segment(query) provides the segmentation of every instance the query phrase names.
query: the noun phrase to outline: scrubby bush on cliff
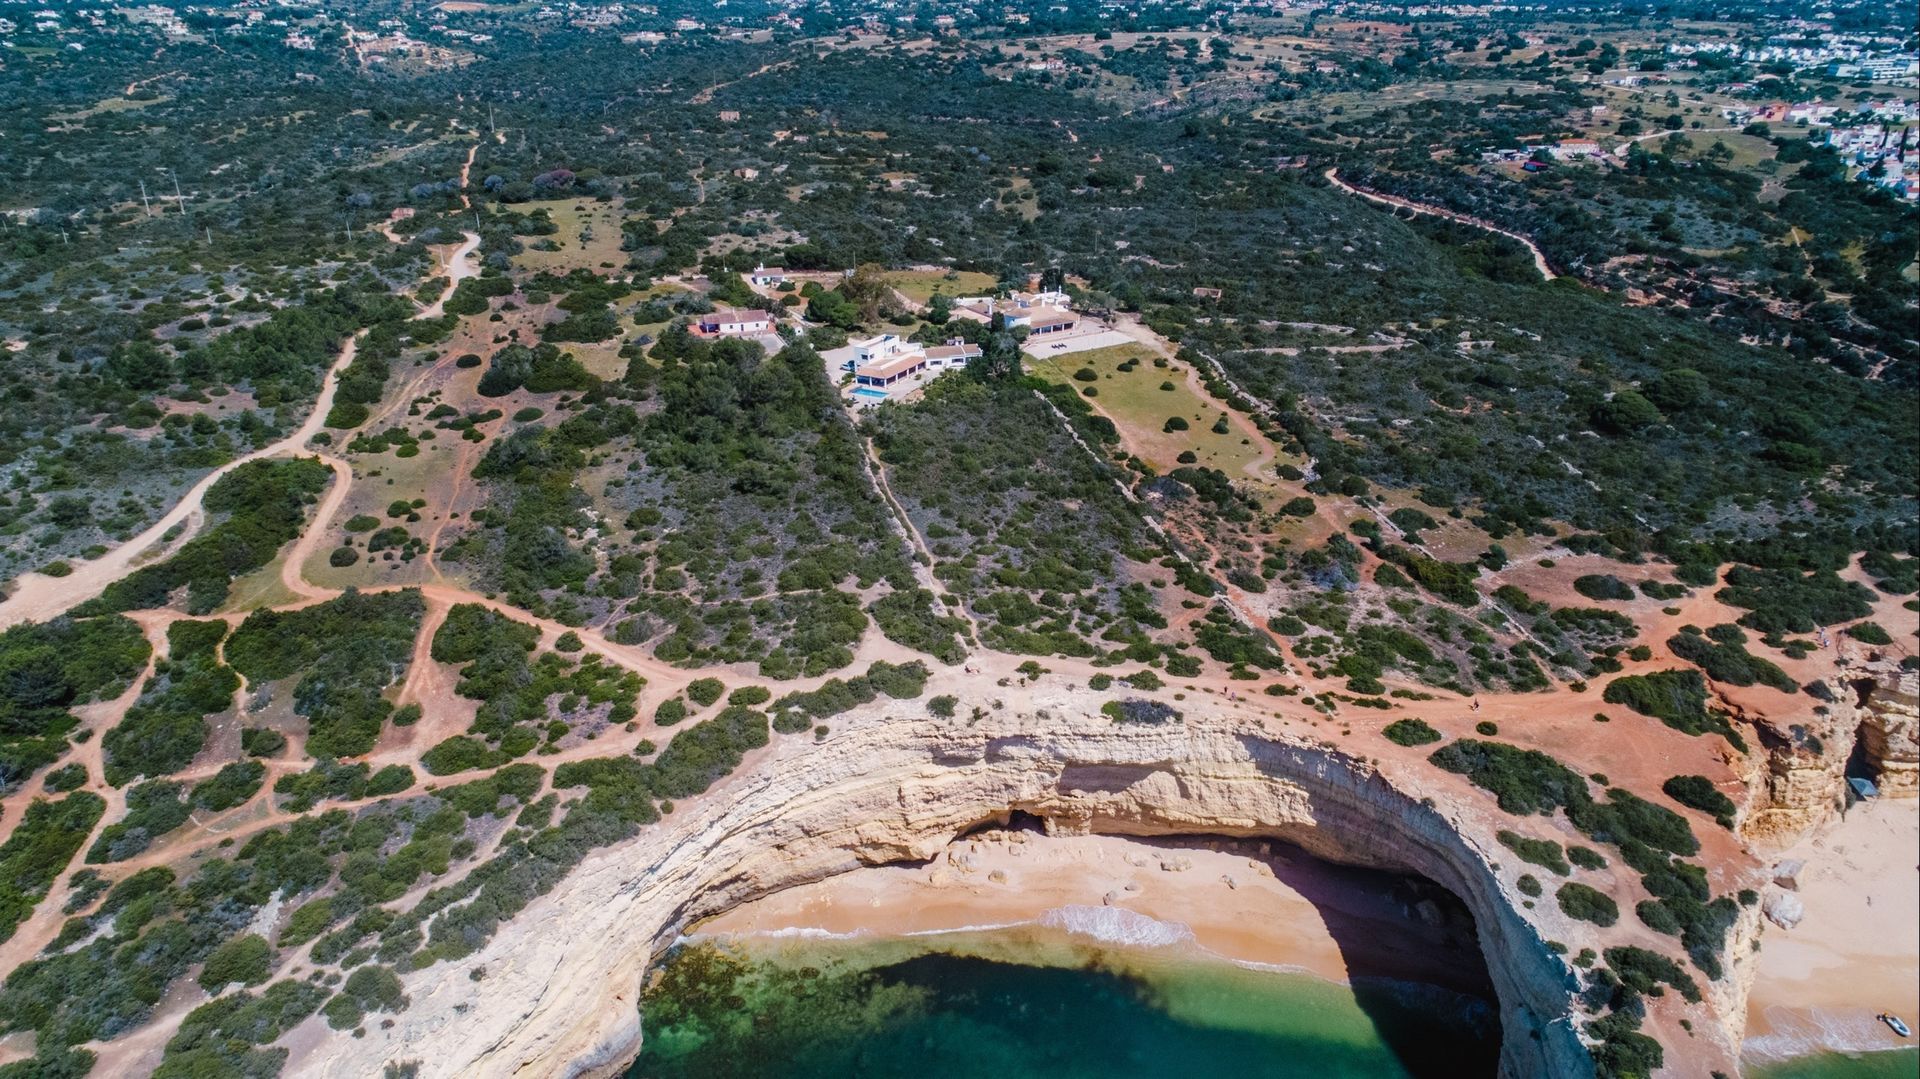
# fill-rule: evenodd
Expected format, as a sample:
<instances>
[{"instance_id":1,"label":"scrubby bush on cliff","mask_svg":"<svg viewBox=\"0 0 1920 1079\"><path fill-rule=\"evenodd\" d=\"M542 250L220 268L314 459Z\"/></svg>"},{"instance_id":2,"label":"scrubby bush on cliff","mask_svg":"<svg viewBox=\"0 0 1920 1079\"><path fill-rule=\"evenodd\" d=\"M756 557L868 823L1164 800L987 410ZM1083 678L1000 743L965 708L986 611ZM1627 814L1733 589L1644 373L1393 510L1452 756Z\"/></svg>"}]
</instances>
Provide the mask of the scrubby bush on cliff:
<instances>
[{"instance_id":1,"label":"scrubby bush on cliff","mask_svg":"<svg viewBox=\"0 0 1920 1079\"><path fill-rule=\"evenodd\" d=\"M1116 723L1154 725L1180 721L1182 717L1180 712L1163 703L1141 698L1129 698L1124 700L1110 701L1102 705L1101 711Z\"/></svg>"},{"instance_id":2,"label":"scrubby bush on cliff","mask_svg":"<svg viewBox=\"0 0 1920 1079\"><path fill-rule=\"evenodd\" d=\"M1847 635L1868 645L1883 646L1892 644L1892 638L1888 631L1875 622L1867 621L1849 627L1844 631Z\"/></svg>"},{"instance_id":3,"label":"scrubby bush on cliff","mask_svg":"<svg viewBox=\"0 0 1920 1079\"><path fill-rule=\"evenodd\" d=\"M923 692L929 672L925 665L917 661L898 665L875 660L865 675L852 679L830 679L816 690L788 694L773 702L773 728L786 734L808 730L814 720L824 719L872 701L882 694L898 699L916 698Z\"/></svg>"},{"instance_id":4,"label":"scrubby bush on cliff","mask_svg":"<svg viewBox=\"0 0 1920 1079\"><path fill-rule=\"evenodd\" d=\"M1787 693L1798 693L1798 684L1776 665L1747 651L1744 646L1745 634L1736 625L1715 626L1704 634L1691 627L1669 638L1667 644L1676 657L1700 666L1708 677L1716 681L1741 686L1763 683Z\"/></svg>"},{"instance_id":5,"label":"scrubby bush on cliff","mask_svg":"<svg viewBox=\"0 0 1920 1079\"><path fill-rule=\"evenodd\" d=\"M1619 910L1616 902L1606 894L1586 885L1576 882L1569 882L1561 886L1557 894L1557 901L1561 911L1570 917L1594 923L1604 928L1614 925L1618 920Z\"/></svg>"},{"instance_id":6,"label":"scrubby bush on cliff","mask_svg":"<svg viewBox=\"0 0 1920 1079\"><path fill-rule=\"evenodd\" d=\"M1435 751L1429 759L1443 769L1467 776L1472 782L1494 794L1502 810L1515 814L1551 814L1556 808L1590 802L1585 779L1545 753L1504 744L1463 738Z\"/></svg>"},{"instance_id":7,"label":"scrubby bush on cliff","mask_svg":"<svg viewBox=\"0 0 1920 1079\"><path fill-rule=\"evenodd\" d=\"M1645 675L1629 675L1614 679L1602 693L1606 703L1621 704L1641 714L1659 719L1669 727L1694 736L1717 731L1739 750L1746 752L1745 742L1731 726L1725 715L1707 707L1707 690L1700 672L1691 670L1668 670Z\"/></svg>"},{"instance_id":8,"label":"scrubby bush on cliff","mask_svg":"<svg viewBox=\"0 0 1920 1079\"><path fill-rule=\"evenodd\" d=\"M1524 861L1545 868L1559 876L1568 876L1571 871L1559 843L1553 841L1530 838L1508 830L1500 830L1496 837L1501 844L1509 848Z\"/></svg>"},{"instance_id":9,"label":"scrubby bush on cliff","mask_svg":"<svg viewBox=\"0 0 1920 1079\"><path fill-rule=\"evenodd\" d=\"M1440 741L1443 737L1440 732L1424 721L1416 718L1405 718L1392 723L1383 729L1383 735L1391 741L1399 745L1410 747L1430 744Z\"/></svg>"},{"instance_id":10,"label":"scrubby bush on cliff","mask_svg":"<svg viewBox=\"0 0 1920 1079\"><path fill-rule=\"evenodd\" d=\"M1723 827L1732 828L1737 807L1733 801L1723 793L1707 777L1696 775L1673 776L1663 784L1662 789L1669 797L1682 804L1709 814Z\"/></svg>"}]
</instances>

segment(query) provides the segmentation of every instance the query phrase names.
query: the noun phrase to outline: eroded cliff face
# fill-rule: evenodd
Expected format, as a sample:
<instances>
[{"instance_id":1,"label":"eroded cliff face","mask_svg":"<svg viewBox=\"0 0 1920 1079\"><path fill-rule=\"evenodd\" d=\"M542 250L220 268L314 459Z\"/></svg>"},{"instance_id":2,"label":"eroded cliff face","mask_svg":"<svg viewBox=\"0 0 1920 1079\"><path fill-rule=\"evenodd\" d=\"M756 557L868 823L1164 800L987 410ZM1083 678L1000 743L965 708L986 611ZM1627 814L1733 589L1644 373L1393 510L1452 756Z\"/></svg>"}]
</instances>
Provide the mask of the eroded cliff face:
<instances>
[{"instance_id":1,"label":"eroded cliff face","mask_svg":"<svg viewBox=\"0 0 1920 1079\"><path fill-rule=\"evenodd\" d=\"M408 976L411 1004L391 1028L304 1044L289 1063L289 1074L349 1077L377 1076L388 1062L416 1063L421 1076L605 1076L617 1074L640 1046L637 993L650 956L692 921L778 890L869 865L929 858L962 832L1015 810L1036 814L1058 831L1277 837L1332 860L1424 875L1457 894L1472 911L1503 1010L1503 1074L1514 1077L1591 1075L1591 1061L1567 1017L1575 974L1544 942L1562 940L1572 951L1608 943L1546 902L1526 911L1511 885L1519 871L1493 837L1505 819L1478 794L1445 795L1447 776L1432 773L1443 796L1429 799L1371 765L1319 744L1195 719L1162 727L1119 726L1098 718L1046 718L1049 712L1092 717L1098 701L1061 696L1058 708L1029 715L995 714L972 726L921 717L917 704L843 717L822 745L789 738L712 791L632 839L594 856L512 922L478 955ZM1712 1000L1721 1022L1703 1025L1685 1048L1689 1072L1734 1071L1745 979L1736 979ZM1671 1000L1657 1002L1653 1025L1665 1028L1677 1017L1663 1014Z\"/></svg>"},{"instance_id":2,"label":"eroded cliff face","mask_svg":"<svg viewBox=\"0 0 1920 1079\"><path fill-rule=\"evenodd\" d=\"M1763 751L1752 758L1755 774L1748 776L1752 804L1741 830L1746 839L1769 846L1785 846L1830 820L1845 803L1847 766L1858 745L1862 761L1884 796L1910 798L1920 794L1920 678L1887 662L1873 662L1842 675L1811 684L1801 711L1752 719Z\"/></svg>"}]
</instances>

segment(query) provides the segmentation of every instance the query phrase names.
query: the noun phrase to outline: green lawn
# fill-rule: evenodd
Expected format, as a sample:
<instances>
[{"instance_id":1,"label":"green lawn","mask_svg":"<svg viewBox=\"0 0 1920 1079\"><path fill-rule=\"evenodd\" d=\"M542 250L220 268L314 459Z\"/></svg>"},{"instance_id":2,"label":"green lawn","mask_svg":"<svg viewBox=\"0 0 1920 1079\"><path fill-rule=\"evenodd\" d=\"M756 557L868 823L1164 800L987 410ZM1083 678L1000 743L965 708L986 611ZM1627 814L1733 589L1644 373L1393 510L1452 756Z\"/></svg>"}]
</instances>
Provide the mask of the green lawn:
<instances>
[{"instance_id":1,"label":"green lawn","mask_svg":"<svg viewBox=\"0 0 1920 1079\"><path fill-rule=\"evenodd\" d=\"M951 297L992 294L997 280L989 274L967 271L899 271L888 274L888 280L895 288L910 299L925 304L936 291Z\"/></svg>"},{"instance_id":2,"label":"green lawn","mask_svg":"<svg viewBox=\"0 0 1920 1079\"><path fill-rule=\"evenodd\" d=\"M1200 396L1187 386L1185 371L1179 367L1155 368L1153 352L1142 345L1123 345L1050 358L1028 359L1028 367L1035 375L1082 390L1092 387L1098 393L1088 401L1120 428L1127 445L1153 468L1164 473L1180 466L1179 453L1190 450L1198 457L1197 464L1220 469L1239 479L1247 478L1244 467L1260 458L1257 447L1247 442L1240 428L1230 426L1226 434L1216 434L1211 429L1223 410L1219 404ZM1168 418L1176 416L1186 420L1189 429L1169 432L1164 429ZM1094 383L1074 379L1074 373L1089 368L1100 376ZM1140 364L1128 373L1119 370L1122 362L1137 357Z\"/></svg>"}]
</instances>

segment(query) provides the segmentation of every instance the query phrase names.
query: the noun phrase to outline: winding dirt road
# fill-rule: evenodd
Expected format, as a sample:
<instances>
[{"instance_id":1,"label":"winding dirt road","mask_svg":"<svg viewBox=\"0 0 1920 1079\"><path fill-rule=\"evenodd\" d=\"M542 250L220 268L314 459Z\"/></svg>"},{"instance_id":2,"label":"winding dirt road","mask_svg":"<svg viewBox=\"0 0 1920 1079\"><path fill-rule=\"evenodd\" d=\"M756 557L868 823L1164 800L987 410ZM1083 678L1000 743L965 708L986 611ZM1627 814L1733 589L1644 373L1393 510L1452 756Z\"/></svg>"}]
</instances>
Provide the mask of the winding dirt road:
<instances>
[{"instance_id":1,"label":"winding dirt road","mask_svg":"<svg viewBox=\"0 0 1920 1079\"><path fill-rule=\"evenodd\" d=\"M201 519L205 494L224 476L250 461L310 452L308 443L321 429L334 400L340 374L355 358L359 334L345 341L335 362L328 370L311 412L301 426L285 438L226 463L202 478L164 515L139 534L96 559L74 564L72 572L62 578L31 571L15 579L13 593L0 603L0 630L24 622L46 621L101 593L108 585L130 573L150 553L169 540L168 533L177 526L195 527L193 522ZM440 298L422 308L421 317L434 319L443 315L446 298L461 281L479 272L470 257L480 245L480 236L466 232L465 241L448 255L442 269L450 284ZM346 489L343 482L329 498L335 505ZM329 458L328 462L340 474L345 464Z\"/></svg>"},{"instance_id":2,"label":"winding dirt road","mask_svg":"<svg viewBox=\"0 0 1920 1079\"><path fill-rule=\"evenodd\" d=\"M1323 174L1330 184L1343 192L1386 206L1408 210L1417 214L1433 216L1493 233L1518 242L1528 249L1537 270L1545 281L1551 282L1558 276L1551 268L1543 252L1531 238L1480 219L1441 208L1360 188L1340 179L1334 166Z\"/></svg>"},{"instance_id":3,"label":"winding dirt road","mask_svg":"<svg viewBox=\"0 0 1920 1079\"><path fill-rule=\"evenodd\" d=\"M25 573L16 579L13 592L0 606L0 630L24 622L48 620L101 593L110 584L131 572L146 554L167 539L168 531L200 515L205 494L219 479L248 462L266 458L294 455L306 450L308 441L320 430L333 402L339 375L354 359L358 341L357 335L343 343L338 357L326 374L322 389L307 420L288 437L230 461L205 476L170 510L140 534L93 560L74 564L71 574L57 578L36 572Z\"/></svg>"}]
</instances>

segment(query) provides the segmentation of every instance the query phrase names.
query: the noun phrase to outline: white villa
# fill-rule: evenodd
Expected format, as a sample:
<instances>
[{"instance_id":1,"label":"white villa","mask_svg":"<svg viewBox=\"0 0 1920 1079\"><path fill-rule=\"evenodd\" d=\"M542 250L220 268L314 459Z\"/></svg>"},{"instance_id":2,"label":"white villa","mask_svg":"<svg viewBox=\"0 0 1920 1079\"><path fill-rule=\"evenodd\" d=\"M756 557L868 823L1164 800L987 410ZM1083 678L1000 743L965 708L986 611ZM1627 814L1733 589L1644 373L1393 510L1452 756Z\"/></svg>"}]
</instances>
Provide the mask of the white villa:
<instances>
[{"instance_id":1,"label":"white villa","mask_svg":"<svg viewBox=\"0 0 1920 1079\"><path fill-rule=\"evenodd\" d=\"M968 361L981 355L981 348L954 337L941 346L926 347L889 333L850 342L852 357L845 365L854 372L856 389L882 390L908 379L965 366Z\"/></svg>"},{"instance_id":2,"label":"white villa","mask_svg":"<svg viewBox=\"0 0 1920 1079\"><path fill-rule=\"evenodd\" d=\"M765 311L730 308L720 308L711 313L698 316L695 325L695 331L702 336L723 336L756 335L771 332L774 324L773 316Z\"/></svg>"},{"instance_id":3,"label":"white villa","mask_svg":"<svg viewBox=\"0 0 1920 1079\"><path fill-rule=\"evenodd\" d=\"M767 287L777 287L787 281L787 276L783 268L774 267L757 266L748 276L749 283L756 286Z\"/></svg>"},{"instance_id":4,"label":"white villa","mask_svg":"<svg viewBox=\"0 0 1920 1079\"><path fill-rule=\"evenodd\" d=\"M1031 292L1012 292L1004 299L992 296L959 298L955 302L955 312L989 323L995 314L1000 315L1007 329L1026 328L1032 336L1072 330L1079 323L1079 316L1070 310L1070 298L1060 291Z\"/></svg>"}]
</instances>

